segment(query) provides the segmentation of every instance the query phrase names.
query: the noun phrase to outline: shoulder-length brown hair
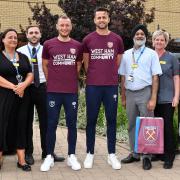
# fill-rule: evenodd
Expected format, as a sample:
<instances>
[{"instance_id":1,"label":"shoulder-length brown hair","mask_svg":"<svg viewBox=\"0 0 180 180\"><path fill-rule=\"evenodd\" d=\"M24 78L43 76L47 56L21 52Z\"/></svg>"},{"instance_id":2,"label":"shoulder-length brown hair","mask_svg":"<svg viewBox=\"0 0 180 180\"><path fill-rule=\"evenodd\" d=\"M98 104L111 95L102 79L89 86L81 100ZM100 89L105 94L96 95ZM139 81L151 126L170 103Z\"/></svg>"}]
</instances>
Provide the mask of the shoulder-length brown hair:
<instances>
[{"instance_id":1,"label":"shoulder-length brown hair","mask_svg":"<svg viewBox=\"0 0 180 180\"><path fill-rule=\"evenodd\" d=\"M18 36L18 34L16 30L12 28L9 28L5 30L5 31L1 33L0 38L0 51L3 51L5 49L4 45L3 40L8 32L12 31L16 33Z\"/></svg>"}]
</instances>

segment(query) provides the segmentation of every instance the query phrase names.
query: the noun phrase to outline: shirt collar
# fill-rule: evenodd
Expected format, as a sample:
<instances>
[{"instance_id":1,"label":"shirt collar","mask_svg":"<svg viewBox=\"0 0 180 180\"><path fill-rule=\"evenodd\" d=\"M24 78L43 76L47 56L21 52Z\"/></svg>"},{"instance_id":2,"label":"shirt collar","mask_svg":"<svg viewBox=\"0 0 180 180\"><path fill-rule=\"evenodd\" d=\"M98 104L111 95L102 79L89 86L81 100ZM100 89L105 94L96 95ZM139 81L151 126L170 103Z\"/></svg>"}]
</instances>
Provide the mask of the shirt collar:
<instances>
[{"instance_id":1,"label":"shirt collar","mask_svg":"<svg viewBox=\"0 0 180 180\"><path fill-rule=\"evenodd\" d=\"M141 52L144 48L146 46L144 45L143 45L138 49L133 48L133 51L137 53Z\"/></svg>"},{"instance_id":2,"label":"shirt collar","mask_svg":"<svg viewBox=\"0 0 180 180\"><path fill-rule=\"evenodd\" d=\"M30 47L31 51L33 47L36 47L34 48L38 49L36 48L40 46L40 43L39 43L35 46L33 46L29 43L28 42L28 47Z\"/></svg>"}]
</instances>

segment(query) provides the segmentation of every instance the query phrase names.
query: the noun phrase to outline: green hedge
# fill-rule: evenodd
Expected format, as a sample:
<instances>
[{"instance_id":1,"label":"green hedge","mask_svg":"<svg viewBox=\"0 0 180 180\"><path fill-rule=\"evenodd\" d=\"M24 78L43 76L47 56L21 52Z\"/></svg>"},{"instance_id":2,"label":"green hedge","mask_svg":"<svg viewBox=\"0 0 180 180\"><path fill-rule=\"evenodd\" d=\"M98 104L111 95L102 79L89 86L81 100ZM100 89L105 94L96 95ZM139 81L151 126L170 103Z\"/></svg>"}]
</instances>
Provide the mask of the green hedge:
<instances>
[{"instance_id":1,"label":"green hedge","mask_svg":"<svg viewBox=\"0 0 180 180\"><path fill-rule=\"evenodd\" d=\"M127 141L128 137L127 130L127 119L125 110L122 107L119 100L118 104L117 123L117 140L120 141ZM80 130L81 129L85 130L86 126L86 109L85 94L84 89L81 89L79 93L79 98L78 105L79 103L78 110L78 121L77 126ZM106 136L106 122L104 112L104 108L105 107L101 106L100 111L98 117L97 123L96 130L97 133L103 136ZM61 110L59 124L64 126L66 125L65 120L65 116L63 107Z\"/></svg>"},{"instance_id":2,"label":"green hedge","mask_svg":"<svg viewBox=\"0 0 180 180\"><path fill-rule=\"evenodd\" d=\"M118 104L117 123L117 140L121 142L127 142L128 138L128 134L127 130L128 126L128 122L125 109L122 107L121 102L119 97ZM77 127L80 129L85 130L86 126L86 111L85 94L84 89L81 89L80 94L79 92L79 97L78 116L78 120ZM104 112L104 108L105 107L101 106L97 122L96 132L99 134L103 136L106 136L106 122ZM177 111L176 109L174 116L174 136L176 144L177 146L178 128L178 118ZM65 121L65 117L63 107L60 114L60 119L59 124L64 126L66 125Z\"/></svg>"}]
</instances>

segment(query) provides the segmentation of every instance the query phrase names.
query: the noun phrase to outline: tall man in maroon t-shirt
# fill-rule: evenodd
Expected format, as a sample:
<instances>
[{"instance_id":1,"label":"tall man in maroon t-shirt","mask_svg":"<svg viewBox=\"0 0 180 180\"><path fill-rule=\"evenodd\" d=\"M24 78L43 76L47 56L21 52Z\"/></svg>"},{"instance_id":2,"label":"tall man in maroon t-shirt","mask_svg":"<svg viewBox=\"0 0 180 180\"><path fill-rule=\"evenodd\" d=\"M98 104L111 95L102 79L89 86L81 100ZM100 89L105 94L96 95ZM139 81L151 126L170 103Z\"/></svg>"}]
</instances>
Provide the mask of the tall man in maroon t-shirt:
<instances>
[{"instance_id":1,"label":"tall man in maroon t-shirt","mask_svg":"<svg viewBox=\"0 0 180 180\"><path fill-rule=\"evenodd\" d=\"M66 16L61 16L58 20L56 27L59 33L58 37L56 37L45 42L44 44L42 56L43 60L43 69L46 77L47 83L47 101L48 121L47 134L46 145L47 155L40 169L42 171L49 171L50 167L54 166L54 161L53 154L55 145L56 137L56 130L59 118L59 114L62 104L64 107L66 118L66 124L68 128L68 154L67 163L73 170L77 170L81 169L81 166L77 159L75 155L75 151L77 135L76 123L77 123L78 96L78 73L80 69L82 60L82 46L80 43L69 37L72 27L71 20Z\"/></svg>"},{"instance_id":2,"label":"tall man in maroon t-shirt","mask_svg":"<svg viewBox=\"0 0 180 180\"><path fill-rule=\"evenodd\" d=\"M105 108L105 113L107 124L107 134L108 158L108 162L112 167L114 169L120 169L121 165L118 159L115 154L116 136L116 118L117 114L118 92L118 68L120 64L121 57L124 51L123 43L121 37L116 34L112 32L108 29L108 23L110 22L109 13L107 9L103 8L99 8L95 10L94 22L96 26L96 31L91 33L84 38L83 43L84 48L84 52L83 56L85 69L87 73L86 85L86 94L87 116L86 138L87 150L87 155L84 164L84 168L92 168L93 164L94 155L95 135L95 131L97 119L101 104L102 102Z\"/></svg>"}]
</instances>

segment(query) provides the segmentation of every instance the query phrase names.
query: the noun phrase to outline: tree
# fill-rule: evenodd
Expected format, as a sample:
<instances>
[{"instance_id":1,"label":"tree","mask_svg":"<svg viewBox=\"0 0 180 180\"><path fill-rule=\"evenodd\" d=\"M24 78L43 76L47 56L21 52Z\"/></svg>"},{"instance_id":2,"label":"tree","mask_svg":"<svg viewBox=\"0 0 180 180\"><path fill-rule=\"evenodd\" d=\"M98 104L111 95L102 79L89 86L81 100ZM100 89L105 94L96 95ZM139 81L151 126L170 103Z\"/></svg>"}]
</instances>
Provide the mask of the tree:
<instances>
[{"instance_id":1,"label":"tree","mask_svg":"<svg viewBox=\"0 0 180 180\"><path fill-rule=\"evenodd\" d=\"M29 7L33 14L31 18L28 18L29 24L30 25L32 25L35 20L36 25L37 24L38 24L41 30L42 34L41 43L43 44L45 40L46 40L50 39L54 37L58 34L56 30L56 22L59 16L58 15L54 15L49 11L51 10L47 8L45 3L44 2L40 3L42 4L36 3L36 5L32 6L30 2L28 2ZM23 34L24 33L25 35L25 30L20 24L20 28Z\"/></svg>"},{"instance_id":2,"label":"tree","mask_svg":"<svg viewBox=\"0 0 180 180\"><path fill-rule=\"evenodd\" d=\"M59 0L58 4L71 19L74 27L72 34L73 37L81 41L84 37L86 35L94 30L95 28L93 21L94 11L96 8L100 6L108 8L110 11L111 22L110 25L110 29L123 37L127 41L124 41L126 49L127 47L128 49L130 45L128 40L132 39L131 38L130 36L132 28L137 24L140 23L144 23L142 24L146 25L152 22L153 22L154 16L154 8L151 9L149 13L145 12L145 8L144 4L147 0L120 0L122 1L114 0L73 0L75 1L67 0Z\"/></svg>"},{"instance_id":3,"label":"tree","mask_svg":"<svg viewBox=\"0 0 180 180\"><path fill-rule=\"evenodd\" d=\"M132 28L138 23L142 23L146 25L153 22L154 16L154 8L151 9L149 13L145 12L145 8L144 3L147 0L73 0L75 1L69 0L59 0L58 4L61 9L71 18L73 25L73 30L71 34L72 37L80 41L89 33L96 29L93 21L94 13L95 8L100 6L108 8L110 11L111 22L110 23L110 29L120 35L121 35L124 40L125 48L129 48L131 45L131 38L130 36ZM41 42L42 43L46 40L51 38L57 36L57 33L55 25L59 15L53 15L50 11L46 6L44 2L40 3L36 3L34 7L29 2L29 7L32 12L32 18L28 19L30 25L35 21L40 27L42 31L42 35ZM23 33L26 31L20 25L20 27Z\"/></svg>"}]
</instances>

